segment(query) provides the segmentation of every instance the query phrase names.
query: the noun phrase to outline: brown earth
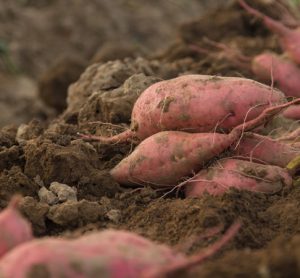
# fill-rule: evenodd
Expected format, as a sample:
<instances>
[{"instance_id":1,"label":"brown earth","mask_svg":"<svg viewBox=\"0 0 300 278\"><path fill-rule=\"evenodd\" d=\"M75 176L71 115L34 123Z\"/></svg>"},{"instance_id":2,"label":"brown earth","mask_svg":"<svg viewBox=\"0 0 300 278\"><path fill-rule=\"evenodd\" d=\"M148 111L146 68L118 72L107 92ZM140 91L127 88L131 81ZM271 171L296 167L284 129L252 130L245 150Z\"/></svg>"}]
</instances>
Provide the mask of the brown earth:
<instances>
[{"instance_id":1,"label":"brown earth","mask_svg":"<svg viewBox=\"0 0 300 278\"><path fill-rule=\"evenodd\" d=\"M69 87L67 100L59 95L55 99L43 97L46 103L59 111L68 106L60 115L54 118L52 110L42 116L39 120L26 121L26 124L5 126L0 132L0 205L3 209L15 193L21 193L24 197L20 206L23 214L31 221L36 236L56 235L75 237L87 232L107 228L125 229L138 233L156 241L174 246L184 245L192 236L198 235L207 229L222 224L225 230L234 221L239 219L243 225L239 233L221 252L205 263L189 272L179 274L175 277L261 277L298 277L300 272L300 222L298 210L300 206L300 189L296 186L273 195L267 195L244 191L231 190L223 196L214 197L207 195L197 198L185 198L180 191L178 197L174 192L164 196L166 192L147 188L125 188L113 181L109 174L110 169L131 152L134 146L128 143L109 145L96 142L85 142L78 138L77 131L98 134L108 134L117 133L130 125L130 113L135 100L146 87L161 79L166 79L187 73L213 74L217 75L254 77L249 70L239 68L217 51L212 49L203 38L207 37L237 48L246 55L254 55L266 49L280 52L277 39L264 28L260 21L254 20L235 4L221 10L213 11L192 22L181 25L177 33L177 40L167 50L160 44L161 53L143 58L132 56L121 60L107 61L98 53L94 58L94 63L87 67L78 80ZM44 187L48 189L53 182L67 184L77 192L77 200L71 199L60 201L54 203L41 201L40 188ZM44 68L51 56L46 57L42 51L35 57L42 60L33 62L31 74ZM43 9L60 1L43 1L36 7L35 1L25 1L28 5L27 10L40 9L42 15ZM213 240L196 242L186 253L193 254L211 243ZM85 59L90 58L98 46L96 43L89 46L78 45L78 52L82 47L90 49L85 54ZM67 69L69 81L62 85L57 81L63 88L77 79L71 74L74 64L70 63ZM192 48L196 46L210 50L211 54L203 54ZM70 35L68 24L72 24L66 18L63 36ZM42 86L54 95L53 84L47 86L45 81ZM94 34L95 29L90 29L84 41ZM279 122L288 129L291 123ZM121 23L116 22L116 28L121 28ZM76 60L76 64L80 69L82 64ZM58 70L58 79L64 70ZM53 10L48 12L53 17ZM46 38L50 40L52 33Z\"/></svg>"},{"instance_id":2,"label":"brown earth","mask_svg":"<svg viewBox=\"0 0 300 278\"><path fill-rule=\"evenodd\" d=\"M35 117L42 119L53 118L54 114L63 110L66 105L65 100L68 85L76 81L87 65L96 62L102 62L127 57L137 57L141 55L150 55L170 44L174 39L177 27L187 20L198 18L208 6L214 6L223 1L219 1L195 0L169 0L165 1L153 0L142 1L136 0L93 0L89 1L81 0L75 0L71 3L67 0L14 0L1 2L0 9L0 82L1 102L0 107L3 115L0 119L0 127L11 123L15 124L26 123L30 118Z\"/></svg>"}]
</instances>

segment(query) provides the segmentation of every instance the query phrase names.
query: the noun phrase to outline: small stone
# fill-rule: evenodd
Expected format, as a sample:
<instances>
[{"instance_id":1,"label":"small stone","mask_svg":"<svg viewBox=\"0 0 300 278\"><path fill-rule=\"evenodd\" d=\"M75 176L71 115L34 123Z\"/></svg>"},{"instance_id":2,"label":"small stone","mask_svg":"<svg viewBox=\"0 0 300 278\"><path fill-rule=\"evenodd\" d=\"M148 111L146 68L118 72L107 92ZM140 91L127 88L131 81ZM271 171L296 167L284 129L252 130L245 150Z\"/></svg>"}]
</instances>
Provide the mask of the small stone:
<instances>
[{"instance_id":1,"label":"small stone","mask_svg":"<svg viewBox=\"0 0 300 278\"><path fill-rule=\"evenodd\" d=\"M21 124L18 128L16 136L16 141L19 143L24 143L22 142L26 141L26 134L28 129L28 125L26 124Z\"/></svg>"},{"instance_id":2,"label":"small stone","mask_svg":"<svg viewBox=\"0 0 300 278\"><path fill-rule=\"evenodd\" d=\"M56 194L60 202L71 201L77 201L77 192L76 188L68 186L68 185L56 182L52 182L49 187L50 191L51 191Z\"/></svg>"},{"instance_id":3,"label":"small stone","mask_svg":"<svg viewBox=\"0 0 300 278\"><path fill-rule=\"evenodd\" d=\"M49 205L53 205L58 203L58 198L53 192L49 191L46 187L42 187L38 192L38 195L41 202L46 203Z\"/></svg>"},{"instance_id":4,"label":"small stone","mask_svg":"<svg viewBox=\"0 0 300 278\"><path fill-rule=\"evenodd\" d=\"M120 210L114 209L113 209L109 211L106 215L109 219L110 220L115 223L119 223L119 222L121 218L121 214Z\"/></svg>"}]
</instances>

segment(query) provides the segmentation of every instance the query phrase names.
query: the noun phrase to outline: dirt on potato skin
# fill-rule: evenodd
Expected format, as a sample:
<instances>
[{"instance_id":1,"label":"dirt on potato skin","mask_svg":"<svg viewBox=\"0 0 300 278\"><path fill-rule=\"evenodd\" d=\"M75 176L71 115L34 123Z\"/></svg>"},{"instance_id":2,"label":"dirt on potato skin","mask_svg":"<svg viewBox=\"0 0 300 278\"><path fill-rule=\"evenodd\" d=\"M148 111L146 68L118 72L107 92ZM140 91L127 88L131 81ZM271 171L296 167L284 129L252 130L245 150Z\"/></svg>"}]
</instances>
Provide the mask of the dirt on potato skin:
<instances>
[{"instance_id":1,"label":"dirt on potato skin","mask_svg":"<svg viewBox=\"0 0 300 278\"><path fill-rule=\"evenodd\" d=\"M299 222L300 189L296 186L273 195L233 190L222 196L214 197L207 195L197 198L186 198L181 194L171 193L165 197L166 192L147 188L126 188L119 185L110 177L109 172L120 160L130 153L135 146L129 143L108 145L95 142L86 142L78 138L77 131L105 135L119 132L129 127L130 119L130 109L135 101L131 94L138 96L148 85L157 80L171 78L185 73L218 74L228 76L242 76L253 78L251 72L238 68L223 57L216 55L204 55L187 48L192 42L204 47L203 36L218 39L229 45L238 46L248 55L253 55L265 49L279 50L278 41L259 22L251 20L246 13L235 5L227 11L214 13L215 21L208 20L211 15L183 26L178 32L178 40L173 46L159 56L149 59L136 57L107 62L101 61L89 66L77 81L70 87L67 102L68 108L50 123L34 121L22 126L12 126L3 128L0 133L0 207L4 208L15 193L24 195L19 209L31 222L36 236L61 236L73 238L88 232L108 228L124 229L138 233L158 242L174 246L179 248L191 238L202 233L209 228L221 225L224 232L237 218L241 221L242 227L239 233L223 250L208 261L188 272L180 273L175 277L264 277L299 277L298 263L300 243L299 236L300 226ZM40 201L38 191L43 186L49 188L50 182L62 182L76 188L78 201L66 201L52 205ZM218 238L220 234L211 239L197 242L189 249L184 251L189 255L197 253ZM102 103L118 102L112 108L104 110Z\"/></svg>"}]
</instances>

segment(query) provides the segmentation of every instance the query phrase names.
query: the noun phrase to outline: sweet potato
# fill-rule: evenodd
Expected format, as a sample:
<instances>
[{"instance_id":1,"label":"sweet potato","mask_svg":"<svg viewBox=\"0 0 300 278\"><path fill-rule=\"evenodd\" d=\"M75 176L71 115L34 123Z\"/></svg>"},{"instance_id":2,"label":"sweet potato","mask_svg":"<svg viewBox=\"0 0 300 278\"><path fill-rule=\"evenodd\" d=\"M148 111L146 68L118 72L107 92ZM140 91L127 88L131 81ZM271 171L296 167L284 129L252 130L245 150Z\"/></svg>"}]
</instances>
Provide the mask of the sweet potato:
<instances>
[{"instance_id":1,"label":"sweet potato","mask_svg":"<svg viewBox=\"0 0 300 278\"><path fill-rule=\"evenodd\" d=\"M158 132L168 130L175 130L191 132L210 132L216 130L230 131L231 129L247 120L253 119L257 116L266 108L273 105L285 102L284 95L279 91L252 80L242 78L228 77L221 77L201 75L185 75L173 79L156 83L149 87L140 95L133 108L131 122L131 129L113 137L89 136L91 135L82 136L83 138L99 140L103 142L114 142L125 141L134 137L142 140Z\"/></svg>"},{"instance_id":2,"label":"sweet potato","mask_svg":"<svg viewBox=\"0 0 300 278\"><path fill-rule=\"evenodd\" d=\"M292 185L292 179L287 170L276 166L258 164L253 162L233 159L225 159L217 161L213 166L202 170L185 184L185 195L188 197L197 197L203 195L204 191L214 195L220 195L227 191L230 188L234 188L265 193L275 193L281 190L284 186L288 187Z\"/></svg>"},{"instance_id":3,"label":"sweet potato","mask_svg":"<svg viewBox=\"0 0 300 278\"><path fill-rule=\"evenodd\" d=\"M251 7L243 0L239 0L240 5L251 14L258 18L262 19L266 27L268 28L279 37L280 43L283 50L288 54L290 58L298 64L300 64L300 27L293 29L288 28L284 24L279 21L275 20L268 16Z\"/></svg>"},{"instance_id":4,"label":"sweet potato","mask_svg":"<svg viewBox=\"0 0 300 278\"><path fill-rule=\"evenodd\" d=\"M238 156L239 159L245 159L256 162L261 163L275 165L281 167L286 167L291 160L300 155L300 148L297 148L293 145L276 140L274 140L268 137L252 133L245 133L237 146L234 146L233 153L234 156Z\"/></svg>"},{"instance_id":5,"label":"sweet potato","mask_svg":"<svg viewBox=\"0 0 300 278\"><path fill-rule=\"evenodd\" d=\"M171 186L176 184L181 180L192 174L193 172L198 171L210 160L228 148L234 141L233 137L226 134L200 133L195 134L178 131L163 131L155 134L149 137L142 142L137 147L129 156L124 159L110 172L113 178L122 185L134 185L149 184L155 187L166 186Z\"/></svg>"},{"instance_id":6,"label":"sweet potato","mask_svg":"<svg viewBox=\"0 0 300 278\"><path fill-rule=\"evenodd\" d=\"M291 104L300 102L300 98L291 102L267 109L257 118L235 127L229 134L209 133L189 133L178 131L167 131L154 134L146 139L127 157L120 162L116 167L111 170L111 175L117 182L127 185L143 185L147 184L156 187L173 186L182 180L194 173L199 171L207 162L228 148L237 141L243 132L256 127L261 124L275 113Z\"/></svg>"},{"instance_id":7,"label":"sweet potato","mask_svg":"<svg viewBox=\"0 0 300 278\"><path fill-rule=\"evenodd\" d=\"M84 278L105 277L109 278L142 277L147 278L162 277L163 275L170 274L178 270L186 269L202 261L218 251L226 243L239 231L240 224L235 222L219 240L202 252L191 257L187 257L183 254L179 253L167 246L158 244L132 233L124 231L108 230L102 232L98 232L83 236L79 239L71 240L52 238L35 240L24 244L15 249L0 260L0 276L4 278L42 277L53 278L65 277L66 278Z\"/></svg>"},{"instance_id":8,"label":"sweet potato","mask_svg":"<svg viewBox=\"0 0 300 278\"><path fill-rule=\"evenodd\" d=\"M282 112L282 115L287 118L295 120L300 120L300 105L294 105L292 106L291 106L286 109Z\"/></svg>"},{"instance_id":9,"label":"sweet potato","mask_svg":"<svg viewBox=\"0 0 300 278\"><path fill-rule=\"evenodd\" d=\"M16 246L22 243L30 240L33 238L31 226L29 222L18 212L17 208L20 201L20 197L15 196L10 202L7 208L3 210L0 214L0 258L7 252Z\"/></svg>"},{"instance_id":10,"label":"sweet potato","mask_svg":"<svg viewBox=\"0 0 300 278\"><path fill-rule=\"evenodd\" d=\"M261 81L267 82L271 82L272 76L276 87L280 89L287 97L293 96L294 97L300 97L300 70L296 64L284 57L274 53L266 52L261 54L254 57L252 61L251 67L252 71L257 77Z\"/></svg>"},{"instance_id":11,"label":"sweet potato","mask_svg":"<svg viewBox=\"0 0 300 278\"><path fill-rule=\"evenodd\" d=\"M272 83L288 97L292 96L295 97L300 97L300 70L296 64L284 55L279 55L275 53L267 51L252 57L246 56L236 49L231 48L225 44L206 39L205 42L214 47L220 50L217 57L227 60L239 68L245 69L253 73L258 81L270 84ZM209 49L206 49L197 45L190 45L190 47L193 51L200 52L205 52L208 54L216 56L215 52Z\"/></svg>"}]
</instances>

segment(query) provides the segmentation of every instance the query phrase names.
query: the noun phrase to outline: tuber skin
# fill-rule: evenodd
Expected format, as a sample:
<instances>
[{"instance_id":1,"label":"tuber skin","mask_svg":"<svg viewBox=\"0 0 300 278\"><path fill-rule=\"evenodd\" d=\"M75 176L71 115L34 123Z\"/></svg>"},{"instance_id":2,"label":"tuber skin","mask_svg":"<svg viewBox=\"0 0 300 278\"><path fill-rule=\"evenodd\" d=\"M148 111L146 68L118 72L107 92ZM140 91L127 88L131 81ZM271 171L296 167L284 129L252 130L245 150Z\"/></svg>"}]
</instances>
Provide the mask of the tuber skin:
<instances>
[{"instance_id":1,"label":"tuber skin","mask_svg":"<svg viewBox=\"0 0 300 278\"><path fill-rule=\"evenodd\" d=\"M86 235L74 240L51 238L37 239L19 246L0 260L0 277L7 278L18 278L37 277L57 278L61 277L70 278L92 278L96 277L119 278L153 278L164 277L172 274L180 270L187 270L203 261L214 254L236 235L240 227L240 223L236 222L231 226L219 240L198 254L188 257L183 254L179 253L167 246L155 243L147 239L130 232L113 230L111 229Z\"/></svg>"},{"instance_id":2,"label":"tuber skin","mask_svg":"<svg viewBox=\"0 0 300 278\"><path fill-rule=\"evenodd\" d=\"M290 119L296 120L300 120L300 105L293 105L289 107L282 112L282 115L287 118Z\"/></svg>"},{"instance_id":3,"label":"tuber skin","mask_svg":"<svg viewBox=\"0 0 300 278\"><path fill-rule=\"evenodd\" d=\"M273 80L276 86L288 97L300 97L300 70L296 64L284 57L274 53L266 52L261 54L254 57L252 61L251 66L252 71L257 77L261 81L265 82L269 82Z\"/></svg>"},{"instance_id":4,"label":"tuber skin","mask_svg":"<svg viewBox=\"0 0 300 278\"><path fill-rule=\"evenodd\" d=\"M286 52L290 58L298 64L300 64L300 27L293 29L288 28L284 24L279 21L273 19L266 15L251 7L243 0L239 0L240 5L247 11L254 16L258 18L262 19L265 25L268 29L276 34L279 38L281 46L284 52Z\"/></svg>"},{"instance_id":5,"label":"tuber skin","mask_svg":"<svg viewBox=\"0 0 300 278\"><path fill-rule=\"evenodd\" d=\"M158 133L144 140L134 151L111 170L110 175L119 183L125 185L149 185L153 187L169 187L174 186L196 172L200 171L204 165L227 149L239 140L243 132L256 128L274 115L290 105L300 102L300 98L288 103L265 109L260 116L236 127L228 134L210 133L199 133L195 134L176 131L168 131Z\"/></svg>"},{"instance_id":6,"label":"tuber skin","mask_svg":"<svg viewBox=\"0 0 300 278\"><path fill-rule=\"evenodd\" d=\"M133 152L119 163L116 167L111 170L110 175L119 183L125 185L150 185L154 187L173 186L194 172L200 170L206 163L229 147L235 140L231 135L215 133L199 133L195 134L178 131L163 131L155 134L149 137L139 144Z\"/></svg>"},{"instance_id":7,"label":"tuber skin","mask_svg":"<svg viewBox=\"0 0 300 278\"><path fill-rule=\"evenodd\" d=\"M0 214L0 257L1 257L10 250L14 248L18 245L27 241L29 241L33 239L31 224L18 212L18 207L21 197L19 196L14 196L10 202L7 208L4 209Z\"/></svg>"},{"instance_id":8,"label":"tuber skin","mask_svg":"<svg viewBox=\"0 0 300 278\"><path fill-rule=\"evenodd\" d=\"M267 164L273 165L281 167L286 167L291 160L300 155L300 149L290 144L269 138L269 137L264 136L253 133L244 133L244 134L238 145L234 147L232 151L233 155L241 159L253 161L258 163Z\"/></svg>"},{"instance_id":9,"label":"tuber skin","mask_svg":"<svg viewBox=\"0 0 300 278\"><path fill-rule=\"evenodd\" d=\"M260 82L268 83L272 83L288 97L300 97L300 70L297 64L296 64L284 55L279 55L275 53L268 51L252 57L248 57L242 54L237 50L233 49L222 43L215 42L206 38L205 40L208 44L221 50L221 57L223 57L235 65L239 68L242 68L252 72ZM210 50L194 45L189 45L192 50L200 53L205 52L209 54L213 54Z\"/></svg>"},{"instance_id":10,"label":"tuber skin","mask_svg":"<svg viewBox=\"0 0 300 278\"><path fill-rule=\"evenodd\" d=\"M211 132L215 130L229 131L246 120L250 120L256 117L267 107L286 102L283 93L270 87L249 79L230 77L222 77L202 75L184 75L174 79L158 82L147 88L140 96L137 100L133 108L131 120L131 129L112 137L108 137L87 135L81 135L82 138L87 139L97 140L108 143L121 142L134 139L142 140L158 132L170 130L184 131L193 133L204 132Z\"/></svg>"},{"instance_id":11,"label":"tuber skin","mask_svg":"<svg viewBox=\"0 0 300 278\"><path fill-rule=\"evenodd\" d=\"M264 165L252 162L234 159L229 159L227 158L216 162L215 164L207 169L203 169L185 184L185 193L186 197L197 197L201 196L206 192L213 195L221 195L231 188L271 194L278 192L284 187L290 187L292 184L292 178L287 170L276 166L268 165Z\"/></svg>"}]
</instances>

